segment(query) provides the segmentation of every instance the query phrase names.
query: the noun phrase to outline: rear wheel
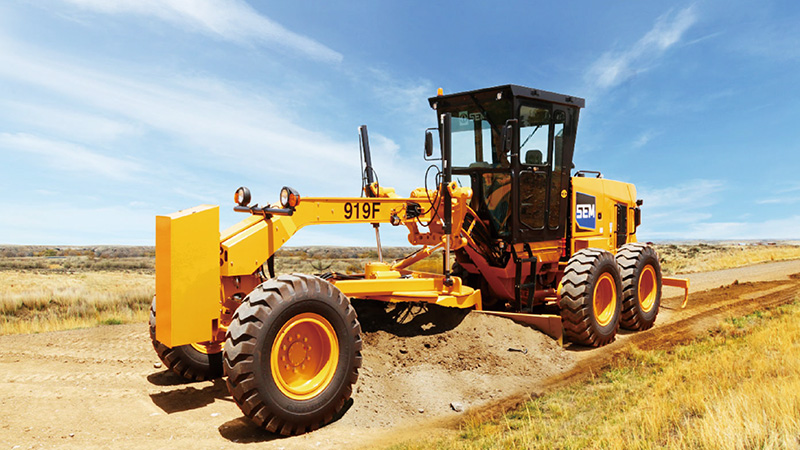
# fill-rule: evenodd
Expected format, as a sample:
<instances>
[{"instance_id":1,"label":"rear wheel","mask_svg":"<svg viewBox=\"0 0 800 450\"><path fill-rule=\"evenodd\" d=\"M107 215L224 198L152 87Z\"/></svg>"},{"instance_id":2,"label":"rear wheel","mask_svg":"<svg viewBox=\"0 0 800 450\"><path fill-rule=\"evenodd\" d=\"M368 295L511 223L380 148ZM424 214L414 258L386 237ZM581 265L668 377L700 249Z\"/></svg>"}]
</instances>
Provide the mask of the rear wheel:
<instances>
[{"instance_id":1,"label":"rear wheel","mask_svg":"<svg viewBox=\"0 0 800 450\"><path fill-rule=\"evenodd\" d=\"M591 346L603 346L613 341L619 326L621 307L621 286L619 269L613 255L607 251L589 248L578 251L569 260L561 282L561 297L559 302L565 335L571 342Z\"/></svg>"},{"instance_id":2,"label":"rear wheel","mask_svg":"<svg viewBox=\"0 0 800 450\"><path fill-rule=\"evenodd\" d=\"M154 297L150 309L150 335L153 346L164 365L169 369L187 379L197 381L208 380L218 378L223 375L222 354L222 348L220 344L214 345L203 343L197 343L175 347L168 347L156 339L156 302Z\"/></svg>"},{"instance_id":3,"label":"rear wheel","mask_svg":"<svg viewBox=\"0 0 800 450\"><path fill-rule=\"evenodd\" d=\"M660 306L662 281L660 265L657 253L653 248L644 244L630 243L622 246L617 253L616 260L620 268L623 292L621 319L621 326L626 329L633 330L646 330L653 326Z\"/></svg>"},{"instance_id":4,"label":"rear wheel","mask_svg":"<svg viewBox=\"0 0 800 450\"><path fill-rule=\"evenodd\" d=\"M332 421L349 399L361 365L361 329L354 310L347 298L331 283L314 276L296 274L281 276L263 283L247 296L235 313L228 330L224 353L224 368L230 393L243 412L259 426L271 431L285 435L301 434L318 428Z\"/></svg>"}]
</instances>

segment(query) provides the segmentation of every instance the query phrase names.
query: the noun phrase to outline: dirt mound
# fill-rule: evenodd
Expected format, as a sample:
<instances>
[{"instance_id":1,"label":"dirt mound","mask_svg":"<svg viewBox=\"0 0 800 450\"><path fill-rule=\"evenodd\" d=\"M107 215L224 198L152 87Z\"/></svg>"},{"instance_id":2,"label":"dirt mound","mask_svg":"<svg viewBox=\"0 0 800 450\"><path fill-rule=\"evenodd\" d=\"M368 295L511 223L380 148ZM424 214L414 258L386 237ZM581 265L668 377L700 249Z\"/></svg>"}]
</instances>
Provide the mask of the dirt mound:
<instances>
[{"instance_id":1,"label":"dirt mound","mask_svg":"<svg viewBox=\"0 0 800 450\"><path fill-rule=\"evenodd\" d=\"M574 358L554 341L536 330L504 318L433 306L421 307L364 302L356 304L363 331L364 363L353 397L353 406L339 422L357 424L361 427L380 427L393 426L404 419L426 415L456 414L455 409L468 409L516 392L532 382L564 371L572 366Z\"/></svg>"}]
</instances>

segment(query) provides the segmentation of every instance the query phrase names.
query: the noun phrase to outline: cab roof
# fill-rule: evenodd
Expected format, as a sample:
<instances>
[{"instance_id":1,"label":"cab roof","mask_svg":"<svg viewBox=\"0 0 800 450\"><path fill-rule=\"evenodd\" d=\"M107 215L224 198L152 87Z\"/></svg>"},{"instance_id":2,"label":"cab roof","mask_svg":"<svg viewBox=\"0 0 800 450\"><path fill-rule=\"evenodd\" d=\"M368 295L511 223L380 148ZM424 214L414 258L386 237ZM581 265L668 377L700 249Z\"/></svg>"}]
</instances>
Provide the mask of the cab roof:
<instances>
[{"instance_id":1,"label":"cab roof","mask_svg":"<svg viewBox=\"0 0 800 450\"><path fill-rule=\"evenodd\" d=\"M585 107L585 100L581 98L517 85L508 84L499 86L449 94L429 98L429 103L432 108L436 110L436 103L440 101L472 94L483 94L495 92L504 96L510 95L516 98L524 98L562 104L581 108Z\"/></svg>"}]
</instances>

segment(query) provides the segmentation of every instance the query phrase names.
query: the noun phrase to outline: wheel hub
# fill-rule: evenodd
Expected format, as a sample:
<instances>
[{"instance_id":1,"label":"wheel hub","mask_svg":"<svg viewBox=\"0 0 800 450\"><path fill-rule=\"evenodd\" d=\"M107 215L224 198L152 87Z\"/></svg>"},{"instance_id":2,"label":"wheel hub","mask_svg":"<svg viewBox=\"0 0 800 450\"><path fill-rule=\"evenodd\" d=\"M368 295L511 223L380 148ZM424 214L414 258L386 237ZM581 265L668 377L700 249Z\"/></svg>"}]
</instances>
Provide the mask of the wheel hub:
<instances>
[{"instance_id":1,"label":"wheel hub","mask_svg":"<svg viewBox=\"0 0 800 450\"><path fill-rule=\"evenodd\" d=\"M273 344L270 361L272 377L278 387L286 396L295 400L306 400L317 396L330 384L338 364L339 349L337 337L331 324L323 317L314 313L304 313L293 317L282 326Z\"/></svg>"},{"instance_id":2,"label":"wheel hub","mask_svg":"<svg viewBox=\"0 0 800 450\"><path fill-rule=\"evenodd\" d=\"M598 280L595 286L593 298L593 306L595 318L598 324L602 327L607 326L613 319L616 308L617 297L616 296L616 285L613 277L608 273L603 273Z\"/></svg>"},{"instance_id":3,"label":"wheel hub","mask_svg":"<svg viewBox=\"0 0 800 450\"><path fill-rule=\"evenodd\" d=\"M289 347L287 352L287 359L289 364L294 367L299 366L309 358L308 352L308 348L302 343L298 341L294 341Z\"/></svg>"},{"instance_id":4,"label":"wheel hub","mask_svg":"<svg viewBox=\"0 0 800 450\"><path fill-rule=\"evenodd\" d=\"M640 302L641 308L644 312L650 312L654 306L657 295L655 271L651 265L646 265L639 278L638 293L638 297Z\"/></svg>"}]
</instances>

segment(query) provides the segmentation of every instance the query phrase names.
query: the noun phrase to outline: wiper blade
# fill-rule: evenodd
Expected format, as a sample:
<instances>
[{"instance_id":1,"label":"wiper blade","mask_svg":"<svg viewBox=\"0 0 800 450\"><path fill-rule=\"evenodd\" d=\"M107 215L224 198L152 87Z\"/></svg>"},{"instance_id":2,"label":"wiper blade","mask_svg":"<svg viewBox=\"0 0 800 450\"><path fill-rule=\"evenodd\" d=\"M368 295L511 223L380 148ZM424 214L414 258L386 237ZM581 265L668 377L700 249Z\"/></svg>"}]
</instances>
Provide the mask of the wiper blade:
<instances>
[{"instance_id":1,"label":"wiper blade","mask_svg":"<svg viewBox=\"0 0 800 450\"><path fill-rule=\"evenodd\" d=\"M525 145L528 141L538 130L543 125L537 125L531 133L520 146L520 149L524 148Z\"/></svg>"},{"instance_id":2,"label":"wiper blade","mask_svg":"<svg viewBox=\"0 0 800 450\"><path fill-rule=\"evenodd\" d=\"M499 128L495 125L489 116L488 112L487 112L477 100L473 94L468 95L476 107L480 110L484 117L490 125L492 129L497 136L501 135Z\"/></svg>"}]
</instances>

